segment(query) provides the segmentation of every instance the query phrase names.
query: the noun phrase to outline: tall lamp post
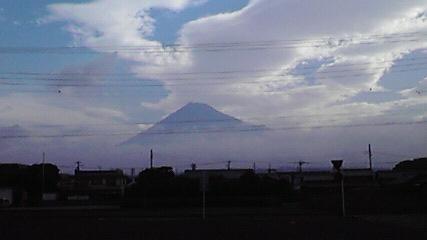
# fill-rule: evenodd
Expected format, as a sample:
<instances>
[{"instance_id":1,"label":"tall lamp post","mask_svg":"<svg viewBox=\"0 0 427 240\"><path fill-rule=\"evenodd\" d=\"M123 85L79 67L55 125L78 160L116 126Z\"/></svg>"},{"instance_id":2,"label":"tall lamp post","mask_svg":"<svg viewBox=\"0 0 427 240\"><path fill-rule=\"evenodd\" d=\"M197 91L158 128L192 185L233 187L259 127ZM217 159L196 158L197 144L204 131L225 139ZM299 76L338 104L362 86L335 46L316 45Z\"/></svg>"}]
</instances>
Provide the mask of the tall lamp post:
<instances>
[{"instance_id":1,"label":"tall lamp post","mask_svg":"<svg viewBox=\"0 0 427 240\"><path fill-rule=\"evenodd\" d=\"M342 173L341 169L343 162L343 160L332 160L331 162L335 170L335 179L340 183L341 191L341 196L342 210L342 214L344 218L346 215L345 201L344 182L344 177Z\"/></svg>"}]
</instances>

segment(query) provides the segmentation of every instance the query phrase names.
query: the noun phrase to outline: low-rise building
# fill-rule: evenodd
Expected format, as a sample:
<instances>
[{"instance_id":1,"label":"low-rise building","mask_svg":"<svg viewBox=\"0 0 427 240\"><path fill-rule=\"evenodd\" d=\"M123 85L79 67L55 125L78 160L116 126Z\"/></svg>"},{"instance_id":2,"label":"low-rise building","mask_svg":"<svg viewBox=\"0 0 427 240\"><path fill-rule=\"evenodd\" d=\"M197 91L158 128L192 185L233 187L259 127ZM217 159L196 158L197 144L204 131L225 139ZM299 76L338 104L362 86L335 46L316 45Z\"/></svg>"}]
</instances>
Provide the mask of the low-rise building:
<instances>
[{"instance_id":1,"label":"low-rise building","mask_svg":"<svg viewBox=\"0 0 427 240\"><path fill-rule=\"evenodd\" d=\"M377 180L382 186L397 185L408 183L418 178L420 177L418 176L423 176L427 175L427 171L403 171L389 170L386 170L382 171L378 171L376 172L376 176Z\"/></svg>"},{"instance_id":2,"label":"low-rise building","mask_svg":"<svg viewBox=\"0 0 427 240\"><path fill-rule=\"evenodd\" d=\"M194 169L190 170L186 170L184 173L184 176L195 179L201 179L204 177L208 177L206 178L213 177L221 177L227 179L238 179L242 176L249 173L254 173L253 169L197 169L198 170Z\"/></svg>"},{"instance_id":3,"label":"low-rise building","mask_svg":"<svg viewBox=\"0 0 427 240\"><path fill-rule=\"evenodd\" d=\"M304 172L278 172L277 175L281 178L287 179L292 185L294 189L307 188L327 188L336 186L337 182L335 172L331 171L306 171ZM375 185L375 175L373 171L369 169L343 169L342 172L346 186L351 187L360 187L371 186Z\"/></svg>"},{"instance_id":4,"label":"low-rise building","mask_svg":"<svg viewBox=\"0 0 427 240\"><path fill-rule=\"evenodd\" d=\"M86 171L76 170L73 177L68 176L66 181L61 184L62 191L65 196L67 200L112 200L119 199L123 197L126 184L126 178L122 170L108 170Z\"/></svg>"},{"instance_id":5,"label":"low-rise building","mask_svg":"<svg viewBox=\"0 0 427 240\"><path fill-rule=\"evenodd\" d=\"M6 164L0 164L0 206L6 207L12 205L20 205L24 203L27 199L26 183L28 166L26 165L11 163Z\"/></svg>"}]
</instances>

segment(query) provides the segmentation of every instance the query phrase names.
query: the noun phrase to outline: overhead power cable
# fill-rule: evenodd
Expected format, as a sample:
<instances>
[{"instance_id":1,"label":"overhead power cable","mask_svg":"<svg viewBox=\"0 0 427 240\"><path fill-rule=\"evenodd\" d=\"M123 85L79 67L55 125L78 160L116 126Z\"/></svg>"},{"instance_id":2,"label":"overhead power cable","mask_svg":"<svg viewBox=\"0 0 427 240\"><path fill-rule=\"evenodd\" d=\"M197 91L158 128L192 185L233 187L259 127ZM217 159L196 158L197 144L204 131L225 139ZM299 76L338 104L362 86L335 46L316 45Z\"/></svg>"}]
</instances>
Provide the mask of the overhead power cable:
<instances>
[{"instance_id":1,"label":"overhead power cable","mask_svg":"<svg viewBox=\"0 0 427 240\"><path fill-rule=\"evenodd\" d=\"M270 83L282 83L286 80L307 80L338 79L355 77L370 76L377 75L379 72L364 72L360 69L353 70L349 70L346 72L342 71L342 74L336 75L322 76L322 74L329 74L328 72L318 73L317 76L302 77L300 76L286 76L278 77L274 79L251 81L242 81L238 82L226 81L212 81L210 82L206 81L187 83L153 83L145 84L141 83L137 84L127 84L127 85L119 83L118 84L114 84L76 83L61 83L59 79L57 83L42 83L24 82L20 82L4 80L0 80L0 85L15 86L34 86L57 87L102 87L125 88L150 87L161 87L165 86L184 87L189 87L203 85L254 85L264 85ZM423 67L405 68L407 69L394 70L393 73L412 72L414 71L427 70L423 63ZM353 72L358 72L353 74L345 74L348 73L352 73ZM370 68L365 70L371 70ZM222 78L217 80L223 80Z\"/></svg>"},{"instance_id":2,"label":"overhead power cable","mask_svg":"<svg viewBox=\"0 0 427 240\"><path fill-rule=\"evenodd\" d=\"M115 53L119 52L129 54L137 53L138 54L168 54L190 52L196 52L200 51L207 52L242 51L277 50L284 49L307 48L316 48L328 46L337 47L344 44L351 44L366 45L390 43L411 42L416 42L425 41L425 38L418 38L427 35L427 33L421 32L417 33L374 35L363 37L332 38L310 39L277 40L255 41L228 42L220 43L203 43L188 45L183 44L165 45L146 45L112 46L93 46L89 48L85 47L73 46L47 47L16 47L6 46L0 47L0 54L90 54L97 54L97 51L108 53Z\"/></svg>"},{"instance_id":3,"label":"overhead power cable","mask_svg":"<svg viewBox=\"0 0 427 240\"><path fill-rule=\"evenodd\" d=\"M229 76L231 72L218 72L215 74L220 76L199 76L192 78L182 78L179 73L173 78L164 78L162 74L156 75L157 79L170 82L179 82L183 81L186 82L212 80L219 80L242 79L240 78L249 79L253 78L257 79L265 77L285 77L294 79L295 77L299 77L304 73L299 73L292 76L287 76L282 73L255 75L245 75L254 73L254 70L248 70L248 72L241 71L237 71L234 73L242 73L235 76ZM24 80L38 81L69 82L83 82L88 81L88 77L98 76L98 75L86 74L76 74L75 76L68 74L61 76L61 74L51 74L56 77L36 77L32 78L24 77L16 77L12 75L26 75L30 76L34 73L5 73L0 73L0 80L7 80L11 81ZM337 66L330 66L325 70L315 73L317 76L332 73L339 73L379 70L389 66L381 66L346 69L342 69L341 65ZM93 81L100 82L104 82L117 81L121 83L130 81L134 82L151 81L155 80L156 77L151 80L142 80L123 78L108 79L107 77L113 77L116 75L99 75L104 77ZM401 70L411 67L413 68L417 66L427 66L427 62L423 61L411 62L403 64L398 62L392 66L394 70L402 68ZM347 64L344 66L355 66L371 64L376 64L372 62L370 63L363 63ZM42 75L35 73L33 75ZM87 79L79 79L83 77ZM313 68L311 69L316 69L320 67ZM421 59L427 59L426 57ZM1 75L5 75L2 78Z\"/></svg>"},{"instance_id":4,"label":"overhead power cable","mask_svg":"<svg viewBox=\"0 0 427 240\"><path fill-rule=\"evenodd\" d=\"M64 78L69 76L72 77L120 77L127 76L125 77L140 76L136 73L120 73L86 72L61 72L57 73L51 72L38 72L18 71L16 72L10 71L8 72L0 72L0 75L9 77L12 76L42 76L42 79L49 79L49 77L54 80L60 77L65 80L70 78ZM155 76L163 79L164 77L169 75L174 77L181 78L182 75L228 75L245 73L260 73L271 72L290 71L296 69L287 67L288 68L274 68L252 69L241 69L217 71L204 71L182 72L166 72L156 73ZM361 66L375 64L379 64L394 63L392 67L407 65L399 63L409 62L408 65L412 63L417 64L422 64L426 62L418 62L418 60L426 60L427 57L408 57L404 58L392 60L382 60L354 63L340 63L337 65L329 65L327 69L337 69L356 66ZM300 70L314 70L319 68L319 66L302 66L297 68ZM196 76L199 78L203 76ZM31 79L37 79L36 77ZM27 78L22 78L23 79L29 79Z\"/></svg>"},{"instance_id":5,"label":"overhead power cable","mask_svg":"<svg viewBox=\"0 0 427 240\"><path fill-rule=\"evenodd\" d=\"M230 133L240 132L242 133L255 132L282 131L288 131L306 129L310 129L317 130L315 129L338 128L347 128L370 127L384 127L400 125L415 125L426 124L427 120L423 121L410 121L392 122L370 123L351 124L343 125L325 125L303 126L295 126L276 128L251 127L249 128L234 128L225 129L227 128L198 131L161 131L145 132L146 135L165 135L200 134ZM0 136L0 139L8 139L31 138L58 138L93 137L118 136L135 135L140 132L118 132L116 133L80 133L68 134L36 135L6 135Z\"/></svg>"},{"instance_id":6,"label":"overhead power cable","mask_svg":"<svg viewBox=\"0 0 427 240\"><path fill-rule=\"evenodd\" d=\"M407 111L399 110L401 111L393 111L381 112L373 113L369 111L364 112L360 112L356 114L353 112L346 112L318 114L310 114L288 115L284 115L269 117L254 117L244 118L244 122L249 121L281 120L287 119L300 121L300 119L322 119L327 118L331 122L333 122L347 117L351 117L351 119L359 118L378 117L385 117L406 115ZM153 125L160 122L165 126L171 126L175 125L178 126L183 125L185 128L185 125L200 124L206 124L204 125L215 124L242 123L242 121L235 119L197 119L199 120L161 121L146 121L132 122L110 123L104 123L82 124L75 125L53 124L39 124L37 125L31 124L32 127L43 128L68 128L87 126L111 126L118 125L122 126L143 125Z\"/></svg>"}]
</instances>

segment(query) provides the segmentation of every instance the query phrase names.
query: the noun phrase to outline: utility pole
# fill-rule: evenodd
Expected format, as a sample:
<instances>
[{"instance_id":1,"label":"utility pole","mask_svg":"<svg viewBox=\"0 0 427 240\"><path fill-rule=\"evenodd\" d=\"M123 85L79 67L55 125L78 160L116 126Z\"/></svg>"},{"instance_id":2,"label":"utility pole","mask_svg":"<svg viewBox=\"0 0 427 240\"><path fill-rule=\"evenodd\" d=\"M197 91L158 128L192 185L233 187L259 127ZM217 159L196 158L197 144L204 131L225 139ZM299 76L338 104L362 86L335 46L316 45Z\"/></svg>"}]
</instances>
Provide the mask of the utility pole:
<instances>
[{"instance_id":1,"label":"utility pole","mask_svg":"<svg viewBox=\"0 0 427 240\"><path fill-rule=\"evenodd\" d=\"M231 161L227 161L227 170L231 170Z\"/></svg>"},{"instance_id":2,"label":"utility pole","mask_svg":"<svg viewBox=\"0 0 427 240\"><path fill-rule=\"evenodd\" d=\"M131 179L132 183L135 182L135 168L131 168Z\"/></svg>"},{"instance_id":3,"label":"utility pole","mask_svg":"<svg viewBox=\"0 0 427 240\"><path fill-rule=\"evenodd\" d=\"M150 152L150 169L154 168L153 167L153 156L154 158L153 153L153 149L151 149Z\"/></svg>"},{"instance_id":4,"label":"utility pole","mask_svg":"<svg viewBox=\"0 0 427 240\"><path fill-rule=\"evenodd\" d=\"M369 168L372 172L372 155L371 144L369 144L368 147L369 161Z\"/></svg>"},{"instance_id":5,"label":"utility pole","mask_svg":"<svg viewBox=\"0 0 427 240\"><path fill-rule=\"evenodd\" d=\"M206 198L207 182L207 176L206 171L203 171L202 180L202 219L205 220L206 218Z\"/></svg>"},{"instance_id":6,"label":"utility pole","mask_svg":"<svg viewBox=\"0 0 427 240\"><path fill-rule=\"evenodd\" d=\"M256 162L254 162L253 165L253 170L255 174L256 171Z\"/></svg>"},{"instance_id":7,"label":"utility pole","mask_svg":"<svg viewBox=\"0 0 427 240\"><path fill-rule=\"evenodd\" d=\"M300 184L302 184L303 180L303 165L307 164L309 163L304 161L301 161L297 162L298 166L298 170L300 178Z\"/></svg>"},{"instance_id":8,"label":"utility pole","mask_svg":"<svg viewBox=\"0 0 427 240\"><path fill-rule=\"evenodd\" d=\"M343 163L343 160L332 160L331 162L336 172L335 175L336 181L337 179L339 183L340 181L341 194L342 212L342 216L345 217L346 215L345 201L344 182L344 177L341 170L341 167Z\"/></svg>"},{"instance_id":9,"label":"utility pole","mask_svg":"<svg viewBox=\"0 0 427 240\"><path fill-rule=\"evenodd\" d=\"M45 186L45 157L46 159L45 154L45 152L43 152L42 163L42 184L41 189L42 187L41 191L42 189L42 197L43 199L43 195Z\"/></svg>"},{"instance_id":10,"label":"utility pole","mask_svg":"<svg viewBox=\"0 0 427 240\"><path fill-rule=\"evenodd\" d=\"M74 172L78 173L80 170L81 165L81 161L77 161L76 163L77 167L76 165L76 171Z\"/></svg>"},{"instance_id":11,"label":"utility pole","mask_svg":"<svg viewBox=\"0 0 427 240\"><path fill-rule=\"evenodd\" d=\"M298 164L298 170L301 175L303 171L303 165L307 164L307 162L301 161L299 161Z\"/></svg>"}]
</instances>

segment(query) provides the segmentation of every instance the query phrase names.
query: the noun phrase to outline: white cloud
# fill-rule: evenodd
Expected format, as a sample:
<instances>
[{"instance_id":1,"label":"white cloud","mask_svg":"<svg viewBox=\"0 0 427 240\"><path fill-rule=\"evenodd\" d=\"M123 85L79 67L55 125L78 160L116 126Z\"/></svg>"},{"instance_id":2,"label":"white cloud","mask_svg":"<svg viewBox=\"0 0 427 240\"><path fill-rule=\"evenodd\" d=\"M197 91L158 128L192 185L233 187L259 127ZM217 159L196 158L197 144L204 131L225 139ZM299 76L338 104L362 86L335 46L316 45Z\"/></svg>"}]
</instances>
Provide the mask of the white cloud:
<instances>
[{"instance_id":1,"label":"white cloud","mask_svg":"<svg viewBox=\"0 0 427 240\"><path fill-rule=\"evenodd\" d=\"M259 78L261 83L264 79L266 84L254 85L237 85L246 80L245 75L233 81L234 85L184 88L168 87L172 94L157 106L162 109L172 109L189 101L201 101L213 104L221 109L244 117L254 115L274 115L292 112L315 112L318 108L327 113L336 104L352 97L361 92L383 90L377 83L382 76L388 72L395 60L412 51L426 47L426 43L420 35L399 35L427 30L427 25L422 13L426 6L426 1L411 1L403 3L399 1L375 1L330 2L326 4L311 0L309 4L293 1L254 1L249 6L237 12L212 16L188 23L181 31L179 43L192 45L207 42L224 42L257 41L276 39L305 39L316 42L326 36L345 40L343 44L337 44L321 48L300 47L291 49L260 52L228 52L210 53L193 51L189 54L187 64L172 63L184 72L223 71L239 69L257 69L291 67L297 62L321 56L332 58L336 60L318 70L318 87L306 86L304 81L295 81L292 87L286 87L289 83L272 86L280 93L268 93L272 85L269 78ZM159 67L161 74L162 68L167 72L176 68L167 63ZM330 73L344 68L344 73ZM143 73L148 72L145 66L139 70ZM394 37L394 41L388 41L386 37ZM404 41L417 38L416 44L412 41ZM165 84L172 82L164 79ZM350 64L354 66L343 67Z\"/></svg>"},{"instance_id":2,"label":"white cloud","mask_svg":"<svg viewBox=\"0 0 427 240\"><path fill-rule=\"evenodd\" d=\"M427 29L426 13L427 0L350 0L346 1L338 0L321 1L317 0L253 0L245 7L238 11L205 17L185 24L180 31L177 43L182 46L194 46L201 43L239 43L243 45L247 42L279 41L279 48L247 51L199 51L195 49L180 51L185 48L163 47L161 43L149 39L157 25L149 10L153 8L162 8L174 11L180 11L201 1L182 0L178 1L131 1L98 0L87 3L54 4L49 6L49 14L43 22L64 21L67 29L73 36L76 44L101 52L111 51L121 46L153 46L154 52L134 52L118 51L118 57L135 62L134 71L142 77L150 77L162 81L170 92L169 96L158 103L143 103L144 106L170 111L190 101L199 101L208 103L235 116L249 119L255 117L269 119L271 125L301 124L360 123L372 121L386 121L380 115L412 108L420 108L415 115L402 114L393 119L418 119L426 114L422 109L427 103L425 96L414 95L412 90L400 91L402 99L376 103L349 101L356 95L365 92L387 91L378 83L397 61L413 51L427 48L427 43L424 36ZM244 72L234 75L202 74L191 77L199 85L174 86L179 77L166 74L172 72L219 72L236 70ZM329 59L318 69L314 69L312 76L292 76L292 68L303 62L308 62L313 59ZM279 40L300 39L292 48L280 48L284 43ZM354 132L361 143L369 135L369 131ZM312 116L289 119L274 118L281 115ZM258 75L246 72L258 69L273 69ZM216 81L228 82L230 84L208 84ZM249 81L257 81L259 84L244 84ZM337 130L329 136L336 136L340 134ZM388 134L378 134L377 139ZM314 41L318 47L312 47Z\"/></svg>"},{"instance_id":3,"label":"white cloud","mask_svg":"<svg viewBox=\"0 0 427 240\"><path fill-rule=\"evenodd\" d=\"M174 52L167 48L162 48L159 42L147 40L155 26L155 20L150 15L150 8L166 8L177 12L198 1L129 1L125 4L110 0L102 0L81 4L54 4L49 6L50 15L44 19L48 21L67 21L67 28L81 44L99 51L101 46L156 46L159 53L118 53L119 57L141 63L133 69L142 76L155 77L167 84L175 83L174 79L161 78L162 74L169 72L209 72L245 69L269 69L290 68L299 62L320 57L328 57L336 60L323 66L318 70L316 86L308 86L306 81L287 75L281 79L288 79L278 83L277 77L263 77L258 79L260 84L240 84L247 81L245 73L240 77L233 77L229 85L199 85L183 87L167 86L171 93L168 98L157 104L145 104L145 106L171 110L190 101L200 101L212 104L219 108L244 117L262 114L281 114L285 112L310 112L319 109L326 109L359 93L373 88L377 91L382 89L377 84L379 79L389 70L395 60L412 51L426 47L427 43L422 39L415 44L398 34L417 32L427 30L425 11L427 7L427 1L412 0L408 1L391 0L378 0L332 1L262 0L251 1L245 8L235 12L215 15L199 19L188 23L181 29L178 44L191 45L202 43L250 42L291 39L305 39L303 43L316 41L324 47L306 47L307 44L288 49L257 51L226 51L214 52L196 51ZM390 36L402 41L390 42L383 36ZM337 69L345 69L344 74L336 73ZM275 75L280 72L274 71L265 75ZM289 70L281 73L289 75ZM408 37L419 37L415 34Z\"/></svg>"},{"instance_id":4,"label":"white cloud","mask_svg":"<svg viewBox=\"0 0 427 240\"><path fill-rule=\"evenodd\" d=\"M98 107L87 107L80 104L72 106L59 105L57 106L51 103L55 98L30 96L23 94L12 94L6 96L0 97L0 113L2 117L0 124L4 126L12 123L30 127L40 125L46 126L53 125L75 128L79 128L82 126L90 126L93 128L105 129L104 124L110 124L114 126L115 123L125 122L127 120L127 116L118 110Z\"/></svg>"}]
</instances>

